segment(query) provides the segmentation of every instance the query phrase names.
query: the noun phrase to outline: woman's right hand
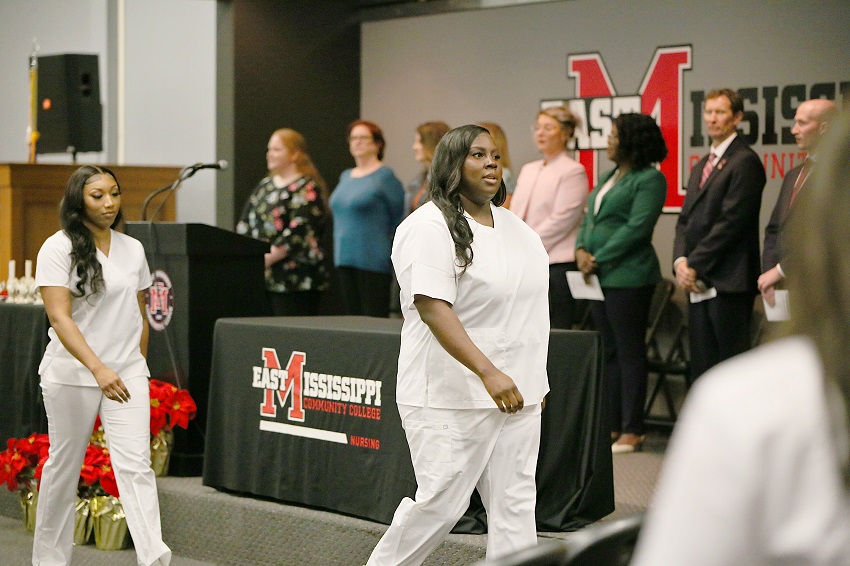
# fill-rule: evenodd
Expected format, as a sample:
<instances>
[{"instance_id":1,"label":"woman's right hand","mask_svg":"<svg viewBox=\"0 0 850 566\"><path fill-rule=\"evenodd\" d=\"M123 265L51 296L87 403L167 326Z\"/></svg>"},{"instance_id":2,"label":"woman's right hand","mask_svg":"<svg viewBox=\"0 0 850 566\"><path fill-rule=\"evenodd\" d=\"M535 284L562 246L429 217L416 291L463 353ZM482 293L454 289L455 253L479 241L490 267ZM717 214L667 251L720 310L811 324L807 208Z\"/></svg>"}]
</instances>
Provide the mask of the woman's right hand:
<instances>
[{"instance_id":1,"label":"woman's right hand","mask_svg":"<svg viewBox=\"0 0 850 566\"><path fill-rule=\"evenodd\" d=\"M513 379L503 372L495 368L491 371L481 376L482 383L501 412L512 414L521 410L524 404L524 400Z\"/></svg>"},{"instance_id":2,"label":"woman's right hand","mask_svg":"<svg viewBox=\"0 0 850 566\"><path fill-rule=\"evenodd\" d=\"M265 254L264 257L265 268L267 269L276 263L280 261L286 257L288 253L288 248L285 246L276 246L272 245L270 248L270 252Z\"/></svg>"},{"instance_id":3,"label":"woman's right hand","mask_svg":"<svg viewBox=\"0 0 850 566\"><path fill-rule=\"evenodd\" d=\"M105 366L102 366L92 372L103 393L108 399L123 403L130 399L130 394L120 377L116 372Z\"/></svg>"}]
</instances>

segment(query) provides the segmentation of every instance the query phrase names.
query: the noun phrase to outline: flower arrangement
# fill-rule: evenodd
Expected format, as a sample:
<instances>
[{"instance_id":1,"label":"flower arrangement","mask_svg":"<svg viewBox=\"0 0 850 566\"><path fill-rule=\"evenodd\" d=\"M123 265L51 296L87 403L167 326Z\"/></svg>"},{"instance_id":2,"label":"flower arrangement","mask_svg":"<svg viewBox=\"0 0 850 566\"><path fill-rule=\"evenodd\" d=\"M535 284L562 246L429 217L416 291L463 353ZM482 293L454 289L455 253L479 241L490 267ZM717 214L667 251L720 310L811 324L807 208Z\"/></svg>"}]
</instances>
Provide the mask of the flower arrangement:
<instances>
[{"instance_id":1,"label":"flower arrangement","mask_svg":"<svg viewBox=\"0 0 850 566\"><path fill-rule=\"evenodd\" d=\"M176 426L184 429L188 427L188 422L195 417L197 410L196 404L187 390L178 388L171 384L154 379L150 379L150 388L151 418L150 430L154 437L163 430L171 430Z\"/></svg>"},{"instance_id":2,"label":"flower arrangement","mask_svg":"<svg viewBox=\"0 0 850 566\"><path fill-rule=\"evenodd\" d=\"M75 544L86 544L94 531L98 548L115 549L127 547L126 525L119 499L119 491L106 444L103 427L98 416L81 468L78 487L77 522L75 529ZM39 484L48 455L49 441L47 434L34 433L28 437L20 439L8 438L6 451L0 453L0 485L6 484L8 491L20 491L25 524L30 531L34 529ZM187 391L153 378L150 382L150 397L151 465L158 476L166 473L172 445L174 427L187 428L189 421L195 417L198 408ZM105 524L97 525L101 518Z\"/></svg>"},{"instance_id":3,"label":"flower arrangement","mask_svg":"<svg viewBox=\"0 0 850 566\"><path fill-rule=\"evenodd\" d=\"M0 485L5 483L9 491L26 490L35 477L36 467L46 461L49 444L48 435L34 433L28 437L20 439L10 438L7 442L7 450L0 454Z\"/></svg>"}]
</instances>

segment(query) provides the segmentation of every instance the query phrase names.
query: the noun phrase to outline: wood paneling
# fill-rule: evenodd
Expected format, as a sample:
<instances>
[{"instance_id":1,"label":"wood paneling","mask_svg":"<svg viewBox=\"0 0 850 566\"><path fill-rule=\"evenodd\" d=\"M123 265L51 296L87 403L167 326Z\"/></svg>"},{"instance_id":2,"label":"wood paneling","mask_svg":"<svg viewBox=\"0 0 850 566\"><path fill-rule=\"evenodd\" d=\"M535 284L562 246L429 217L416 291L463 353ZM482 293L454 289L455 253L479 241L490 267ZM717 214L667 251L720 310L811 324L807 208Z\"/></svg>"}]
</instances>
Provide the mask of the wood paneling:
<instances>
[{"instance_id":1,"label":"wood paneling","mask_svg":"<svg viewBox=\"0 0 850 566\"><path fill-rule=\"evenodd\" d=\"M78 165L0 164L0 280L8 279L8 261L15 258L17 275L22 277L24 260L29 259L35 262L38 251L46 238L59 230L58 207L68 178L77 169ZM179 167L156 167L107 165L115 172L122 190L122 209L126 221L141 220L141 205L148 194L160 187L170 184L177 177ZM158 221L174 221L177 215L173 196L162 208Z\"/></svg>"}]
</instances>

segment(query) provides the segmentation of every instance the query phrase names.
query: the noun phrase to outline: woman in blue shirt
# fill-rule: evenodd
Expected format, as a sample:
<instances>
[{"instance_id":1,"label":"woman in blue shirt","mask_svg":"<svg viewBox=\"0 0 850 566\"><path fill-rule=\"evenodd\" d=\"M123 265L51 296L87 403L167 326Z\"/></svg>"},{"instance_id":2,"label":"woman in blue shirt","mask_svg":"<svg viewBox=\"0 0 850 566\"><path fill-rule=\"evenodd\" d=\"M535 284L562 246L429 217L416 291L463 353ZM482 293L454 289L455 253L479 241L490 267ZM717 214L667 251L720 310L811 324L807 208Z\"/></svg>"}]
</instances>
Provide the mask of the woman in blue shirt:
<instances>
[{"instance_id":1,"label":"woman in blue shirt","mask_svg":"<svg viewBox=\"0 0 850 566\"><path fill-rule=\"evenodd\" d=\"M334 223L334 261L338 274L347 314L386 317L389 313L389 299L392 276L390 255L394 233L403 218L404 208L404 188L392 170L382 164L385 142L381 129L372 122L358 119L349 126L349 147L357 166L343 172L330 200Z\"/></svg>"}]
</instances>

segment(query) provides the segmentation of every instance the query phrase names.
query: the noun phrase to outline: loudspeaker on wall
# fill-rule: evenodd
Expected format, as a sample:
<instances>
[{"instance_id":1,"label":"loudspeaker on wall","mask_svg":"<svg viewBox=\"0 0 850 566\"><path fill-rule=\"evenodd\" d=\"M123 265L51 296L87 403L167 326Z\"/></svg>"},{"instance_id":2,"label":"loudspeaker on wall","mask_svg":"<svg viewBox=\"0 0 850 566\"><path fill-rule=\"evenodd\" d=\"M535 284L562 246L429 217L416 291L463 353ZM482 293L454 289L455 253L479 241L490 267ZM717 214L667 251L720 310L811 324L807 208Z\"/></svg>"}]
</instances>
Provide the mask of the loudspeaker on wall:
<instances>
[{"instance_id":1,"label":"loudspeaker on wall","mask_svg":"<svg viewBox=\"0 0 850 566\"><path fill-rule=\"evenodd\" d=\"M98 55L86 54L64 54L38 57L38 129L40 134L37 144L37 153L98 152L103 151L102 132L102 109L100 98Z\"/></svg>"}]
</instances>

